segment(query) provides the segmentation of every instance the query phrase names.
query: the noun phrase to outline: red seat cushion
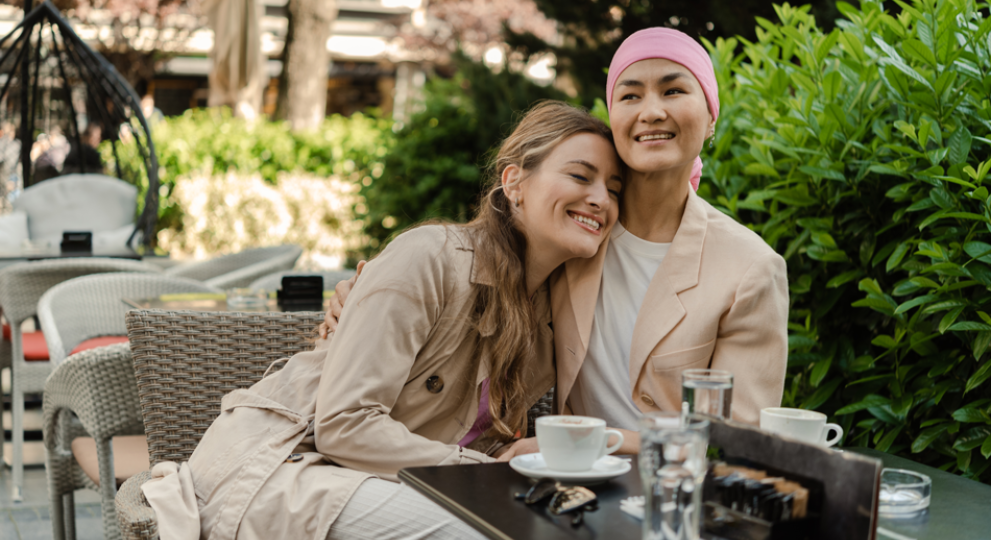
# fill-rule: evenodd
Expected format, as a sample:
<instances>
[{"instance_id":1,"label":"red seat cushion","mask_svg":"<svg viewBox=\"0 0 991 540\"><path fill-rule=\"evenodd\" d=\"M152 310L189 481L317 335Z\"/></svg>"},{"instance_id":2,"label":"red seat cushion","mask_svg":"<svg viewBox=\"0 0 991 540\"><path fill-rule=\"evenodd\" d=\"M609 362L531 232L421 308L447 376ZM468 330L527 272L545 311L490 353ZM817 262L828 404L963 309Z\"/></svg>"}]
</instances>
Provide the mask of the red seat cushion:
<instances>
[{"instance_id":1,"label":"red seat cushion","mask_svg":"<svg viewBox=\"0 0 991 540\"><path fill-rule=\"evenodd\" d=\"M22 333L22 339L25 361L45 361L49 360L49 356L47 347L42 331ZM7 341L11 341L11 330L9 324L3 324L3 339Z\"/></svg>"},{"instance_id":2,"label":"red seat cushion","mask_svg":"<svg viewBox=\"0 0 991 540\"><path fill-rule=\"evenodd\" d=\"M89 339L81 343L72 350L69 355L74 354L90 349L121 343L128 343L128 338L125 336L103 336L100 337Z\"/></svg>"}]
</instances>

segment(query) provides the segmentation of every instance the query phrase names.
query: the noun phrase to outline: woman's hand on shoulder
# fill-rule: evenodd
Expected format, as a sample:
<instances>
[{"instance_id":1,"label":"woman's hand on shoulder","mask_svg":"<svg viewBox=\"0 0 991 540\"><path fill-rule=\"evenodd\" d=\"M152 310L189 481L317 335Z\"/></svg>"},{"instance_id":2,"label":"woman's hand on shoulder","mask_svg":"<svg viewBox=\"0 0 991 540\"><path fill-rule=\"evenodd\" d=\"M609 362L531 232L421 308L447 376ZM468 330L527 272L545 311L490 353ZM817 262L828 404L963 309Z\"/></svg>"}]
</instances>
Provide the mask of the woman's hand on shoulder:
<instances>
[{"instance_id":1,"label":"woman's hand on shoulder","mask_svg":"<svg viewBox=\"0 0 991 540\"><path fill-rule=\"evenodd\" d=\"M499 449L494 455L498 462L508 462L514 457L520 455L539 453L539 448L535 437L520 439Z\"/></svg>"},{"instance_id":2,"label":"woman's hand on shoulder","mask_svg":"<svg viewBox=\"0 0 991 540\"><path fill-rule=\"evenodd\" d=\"M324 321L319 325L318 330L319 334L322 339L326 339L329 333L336 331L343 308L346 299L355 284L362 270L367 261L360 261L357 265L355 276L347 280L338 282L335 287L335 294L330 298L328 311L326 312Z\"/></svg>"}]
</instances>

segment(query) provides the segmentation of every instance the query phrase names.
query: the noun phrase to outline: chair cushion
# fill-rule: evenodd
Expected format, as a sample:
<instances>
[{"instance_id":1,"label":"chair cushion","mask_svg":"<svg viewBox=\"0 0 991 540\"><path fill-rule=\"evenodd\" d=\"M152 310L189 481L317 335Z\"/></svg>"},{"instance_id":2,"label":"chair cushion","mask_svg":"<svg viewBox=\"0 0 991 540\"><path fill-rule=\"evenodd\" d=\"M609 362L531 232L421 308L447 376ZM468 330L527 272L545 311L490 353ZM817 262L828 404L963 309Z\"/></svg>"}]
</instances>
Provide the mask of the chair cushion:
<instances>
[{"instance_id":1,"label":"chair cushion","mask_svg":"<svg viewBox=\"0 0 991 540\"><path fill-rule=\"evenodd\" d=\"M24 351L24 356L26 361L45 361L49 360L49 354L43 333L40 331L26 332L22 333L22 340ZM3 324L2 334L4 341L12 341L10 324Z\"/></svg>"},{"instance_id":2,"label":"chair cushion","mask_svg":"<svg viewBox=\"0 0 991 540\"><path fill-rule=\"evenodd\" d=\"M70 355L78 353L83 351L105 346L121 343L128 343L128 338L125 336L103 336L95 338L89 339L76 346L70 353Z\"/></svg>"},{"instance_id":3,"label":"chair cushion","mask_svg":"<svg viewBox=\"0 0 991 540\"><path fill-rule=\"evenodd\" d=\"M23 241L28 239L28 235L27 214L20 212L14 212L9 214L0 216L0 250L17 250L21 248Z\"/></svg>"},{"instance_id":4,"label":"chair cushion","mask_svg":"<svg viewBox=\"0 0 991 540\"><path fill-rule=\"evenodd\" d=\"M150 459L145 435L134 435L132 436L121 436L112 438L112 445L114 461L114 471L117 489L128 479L136 474L150 469ZM84 472L95 484L99 485L99 467L95 439L88 437L76 437L71 444L71 449L74 457Z\"/></svg>"},{"instance_id":5,"label":"chair cushion","mask_svg":"<svg viewBox=\"0 0 991 540\"><path fill-rule=\"evenodd\" d=\"M137 195L137 188L125 182L108 176L93 174L74 174L63 176L42 182L25 189L13 203L14 209L27 214L29 234L32 239L60 238L64 231L89 231L93 232L117 229L134 223Z\"/></svg>"}]
</instances>

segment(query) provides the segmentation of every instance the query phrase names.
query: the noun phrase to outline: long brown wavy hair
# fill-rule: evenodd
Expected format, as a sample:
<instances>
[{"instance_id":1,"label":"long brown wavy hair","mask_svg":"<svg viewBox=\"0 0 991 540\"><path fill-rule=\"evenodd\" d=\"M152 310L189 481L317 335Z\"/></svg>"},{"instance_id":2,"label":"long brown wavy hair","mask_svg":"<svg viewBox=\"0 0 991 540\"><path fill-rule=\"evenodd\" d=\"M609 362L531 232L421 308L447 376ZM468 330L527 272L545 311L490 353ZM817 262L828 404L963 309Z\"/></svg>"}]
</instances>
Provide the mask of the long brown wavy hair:
<instances>
[{"instance_id":1,"label":"long brown wavy hair","mask_svg":"<svg viewBox=\"0 0 991 540\"><path fill-rule=\"evenodd\" d=\"M591 133L601 136L612 144L612 133L605 123L583 110L559 101L544 101L529 110L502 144L489 166L486 191L481 199L477 215L466 225L473 233L475 259L479 271L491 277L496 286L480 286L475 306L476 322L481 339L481 353L491 358L489 397L489 410L495 429L506 440L512 439L518 430L526 430L526 413L531 404L525 402L526 372L524 368L534 355L538 320L526 286L527 236L515 219L501 183L502 174L509 165L516 165L522 169L521 182L537 171L549 154L565 139L580 133Z\"/></svg>"}]
</instances>

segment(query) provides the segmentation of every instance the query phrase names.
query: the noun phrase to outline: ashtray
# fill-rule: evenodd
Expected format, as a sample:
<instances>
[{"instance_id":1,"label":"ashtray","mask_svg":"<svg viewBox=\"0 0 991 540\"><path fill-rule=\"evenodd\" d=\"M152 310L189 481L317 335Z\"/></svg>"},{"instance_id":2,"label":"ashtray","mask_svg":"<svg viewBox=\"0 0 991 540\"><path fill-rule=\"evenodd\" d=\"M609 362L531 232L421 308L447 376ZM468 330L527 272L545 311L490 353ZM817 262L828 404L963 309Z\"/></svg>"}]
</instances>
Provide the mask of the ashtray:
<instances>
[{"instance_id":1,"label":"ashtray","mask_svg":"<svg viewBox=\"0 0 991 540\"><path fill-rule=\"evenodd\" d=\"M910 517L928 508L931 495L931 479L927 476L910 470L884 468L881 473L881 487L879 497L879 513L887 517Z\"/></svg>"}]
</instances>

